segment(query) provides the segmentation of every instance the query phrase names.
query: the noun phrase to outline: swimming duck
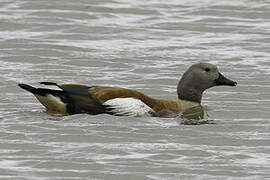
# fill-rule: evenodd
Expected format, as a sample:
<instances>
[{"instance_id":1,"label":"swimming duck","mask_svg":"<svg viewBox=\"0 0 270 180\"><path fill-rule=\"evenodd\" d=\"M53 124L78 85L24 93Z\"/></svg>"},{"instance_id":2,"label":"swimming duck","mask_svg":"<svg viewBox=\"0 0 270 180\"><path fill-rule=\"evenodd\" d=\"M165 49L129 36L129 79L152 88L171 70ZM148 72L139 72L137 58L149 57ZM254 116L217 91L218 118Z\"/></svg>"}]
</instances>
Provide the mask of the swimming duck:
<instances>
[{"instance_id":1,"label":"swimming duck","mask_svg":"<svg viewBox=\"0 0 270 180\"><path fill-rule=\"evenodd\" d=\"M231 80L222 75L214 64L207 63L199 63L191 65L183 75L178 84L177 91L178 99L158 99L150 97L138 91L134 90L117 87L97 86L89 86L74 84L59 84L52 82L40 82L40 84L57 86L60 90L41 88L36 88L26 84L19 84L20 87L32 93L39 101L39 102L45 106L48 112L66 115L71 115L81 113L85 113L93 115L104 113L115 115L140 116L176 117L181 112L193 107L200 106L203 92L207 89L215 86L219 86L223 85L228 86L236 86L237 82Z\"/></svg>"}]
</instances>

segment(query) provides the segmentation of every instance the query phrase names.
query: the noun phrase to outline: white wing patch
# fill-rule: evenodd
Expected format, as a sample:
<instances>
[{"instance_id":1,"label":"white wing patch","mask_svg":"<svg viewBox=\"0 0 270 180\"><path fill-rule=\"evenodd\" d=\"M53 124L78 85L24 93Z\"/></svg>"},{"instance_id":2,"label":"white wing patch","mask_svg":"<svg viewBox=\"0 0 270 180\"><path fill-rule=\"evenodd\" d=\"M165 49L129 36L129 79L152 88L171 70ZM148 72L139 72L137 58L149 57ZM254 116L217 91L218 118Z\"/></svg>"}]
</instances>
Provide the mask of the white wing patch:
<instances>
[{"instance_id":1,"label":"white wing patch","mask_svg":"<svg viewBox=\"0 0 270 180\"><path fill-rule=\"evenodd\" d=\"M154 110L142 102L141 100L132 98L117 98L106 101L102 104L106 106L108 106L107 111L115 115L132 116L154 116Z\"/></svg>"}]
</instances>

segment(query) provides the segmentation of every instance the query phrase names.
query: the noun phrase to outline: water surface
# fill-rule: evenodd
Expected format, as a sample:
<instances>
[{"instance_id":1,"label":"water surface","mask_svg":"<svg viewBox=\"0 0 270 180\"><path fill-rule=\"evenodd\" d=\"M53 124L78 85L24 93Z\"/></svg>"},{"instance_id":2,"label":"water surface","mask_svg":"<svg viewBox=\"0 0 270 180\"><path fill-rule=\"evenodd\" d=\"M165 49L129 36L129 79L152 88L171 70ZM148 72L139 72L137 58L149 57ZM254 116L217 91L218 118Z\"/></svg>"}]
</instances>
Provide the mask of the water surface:
<instances>
[{"instance_id":1,"label":"water surface","mask_svg":"<svg viewBox=\"0 0 270 180\"><path fill-rule=\"evenodd\" d=\"M139 0L130 2L119 0L86 1L82 0L57 1L31 0L1 0L0 5L0 99L0 179L42 179L46 180L67 179L147 179L151 180L170 179L270 179L270 144L269 140L270 120L270 54L269 50L270 36L270 4L267 0L255 1L249 0L229 1L225 0L221 1L208 0L204 1L179 1L175 0L164 2L154 0L146 1ZM189 66L197 62L215 63L226 76L239 82L237 87L218 87L210 89L204 94L203 103L208 109L209 119L216 124L190 126L179 124L180 119L117 117L106 115L91 116L83 114L63 117L48 115L31 94L18 88L17 83L27 83L37 86L39 81L52 81L62 83L78 83L88 85L111 85L135 89L157 98L176 98L176 86L180 77Z\"/></svg>"}]
</instances>

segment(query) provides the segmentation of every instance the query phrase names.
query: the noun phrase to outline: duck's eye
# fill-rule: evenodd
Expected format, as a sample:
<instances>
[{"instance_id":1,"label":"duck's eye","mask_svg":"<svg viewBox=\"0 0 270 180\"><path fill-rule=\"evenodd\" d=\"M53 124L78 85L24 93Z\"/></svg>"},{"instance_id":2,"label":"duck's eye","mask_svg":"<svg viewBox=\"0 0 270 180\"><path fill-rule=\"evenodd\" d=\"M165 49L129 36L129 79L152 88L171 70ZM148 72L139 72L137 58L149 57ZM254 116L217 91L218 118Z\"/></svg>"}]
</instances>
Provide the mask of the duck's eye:
<instances>
[{"instance_id":1,"label":"duck's eye","mask_svg":"<svg viewBox=\"0 0 270 180\"><path fill-rule=\"evenodd\" d=\"M210 68L205 68L205 71L208 72L210 71Z\"/></svg>"}]
</instances>

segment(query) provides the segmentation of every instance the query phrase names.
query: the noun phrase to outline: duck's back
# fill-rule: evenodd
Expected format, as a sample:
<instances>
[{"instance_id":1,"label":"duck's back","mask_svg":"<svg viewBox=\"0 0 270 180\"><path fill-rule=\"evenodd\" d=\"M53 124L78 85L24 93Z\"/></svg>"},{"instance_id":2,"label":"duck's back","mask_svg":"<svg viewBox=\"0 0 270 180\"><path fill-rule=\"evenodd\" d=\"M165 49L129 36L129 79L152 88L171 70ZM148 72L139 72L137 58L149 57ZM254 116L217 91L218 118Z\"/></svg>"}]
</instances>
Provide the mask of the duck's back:
<instances>
[{"instance_id":1,"label":"duck's back","mask_svg":"<svg viewBox=\"0 0 270 180\"><path fill-rule=\"evenodd\" d=\"M143 103L152 109L155 114L155 116L162 117L171 117L175 116L184 109L184 105L181 100L175 99L177 100L167 99L158 99L152 98L138 91L134 90L116 87L111 87L97 86L89 89L89 91L93 98L102 103L109 104L105 102L111 101L114 99L118 99L119 103L125 103L129 102L124 99L127 98L131 98L140 100ZM137 105L137 101L134 101L134 105L136 103ZM120 99L118 98L122 98L122 102ZM122 105L125 106L125 104Z\"/></svg>"}]
</instances>

